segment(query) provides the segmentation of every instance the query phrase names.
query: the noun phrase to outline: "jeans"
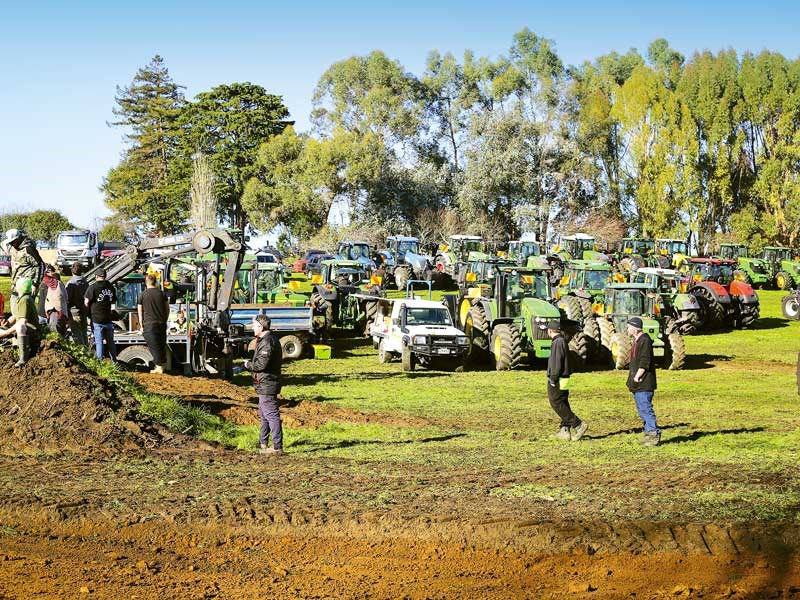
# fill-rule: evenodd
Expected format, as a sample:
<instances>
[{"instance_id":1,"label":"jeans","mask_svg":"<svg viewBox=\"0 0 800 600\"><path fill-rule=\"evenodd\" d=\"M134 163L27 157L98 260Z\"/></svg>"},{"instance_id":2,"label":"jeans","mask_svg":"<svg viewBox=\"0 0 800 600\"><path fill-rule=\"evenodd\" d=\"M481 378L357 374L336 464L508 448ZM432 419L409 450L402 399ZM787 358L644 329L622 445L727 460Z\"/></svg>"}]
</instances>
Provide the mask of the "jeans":
<instances>
[{"instance_id":1,"label":"jeans","mask_svg":"<svg viewBox=\"0 0 800 600\"><path fill-rule=\"evenodd\" d=\"M102 360L104 356L104 351L106 350L111 360L116 362L116 355L114 339L114 327L113 323L97 323L93 322L93 331L96 349L96 355L98 359Z\"/></svg>"},{"instance_id":2,"label":"jeans","mask_svg":"<svg viewBox=\"0 0 800 600\"><path fill-rule=\"evenodd\" d=\"M548 398L551 406L561 419L561 428L573 428L581 425L581 420L571 409L569 402L569 390L562 390L558 387L553 387L548 381Z\"/></svg>"},{"instance_id":3,"label":"jeans","mask_svg":"<svg viewBox=\"0 0 800 600\"><path fill-rule=\"evenodd\" d=\"M644 433L655 432L660 433L656 421L656 417L652 403L654 391L640 391L633 393L638 413L644 424Z\"/></svg>"},{"instance_id":4,"label":"jeans","mask_svg":"<svg viewBox=\"0 0 800 600\"><path fill-rule=\"evenodd\" d=\"M163 366L166 362L166 323L149 323L143 327L143 336L150 351L153 357L154 364L157 366Z\"/></svg>"},{"instance_id":5,"label":"jeans","mask_svg":"<svg viewBox=\"0 0 800 600\"><path fill-rule=\"evenodd\" d=\"M267 446L267 442L270 432L272 435L273 447L277 450L282 450L282 427L277 402L277 396L273 395L263 395L259 394L259 416L261 421L260 436L259 441L262 448Z\"/></svg>"}]
</instances>

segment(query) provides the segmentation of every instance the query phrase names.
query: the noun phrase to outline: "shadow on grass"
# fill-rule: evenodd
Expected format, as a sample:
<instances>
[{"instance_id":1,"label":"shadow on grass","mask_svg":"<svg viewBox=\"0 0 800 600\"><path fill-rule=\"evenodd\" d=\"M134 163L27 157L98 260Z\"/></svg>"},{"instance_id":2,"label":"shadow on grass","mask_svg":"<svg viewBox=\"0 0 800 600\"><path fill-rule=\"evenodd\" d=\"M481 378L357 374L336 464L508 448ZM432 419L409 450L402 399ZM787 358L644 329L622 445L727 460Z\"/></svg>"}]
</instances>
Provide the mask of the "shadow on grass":
<instances>
[{"instance_id":1,"label":"shadow on grass","mask_svg":"<svg viewBox=\"0 0 800 600\"><path fill-rule=\"evenodd\" d=\"M662 440L660 445L675 443L679 443L692 441L696 441L707 436L723 434L735 434L756 433L764 431L765 427L757 427L753 428L747 428L709 431L696 431L688 435L675 437Z\"/></svg>"},{"instance_id":2,"label":"shadow on grass","mask_svg":"<svg viewBox=\"0 0 800 600\"><path fill-rule=\"evenodd\" d=\"M348 380L373 381L389 380L395 378L403 378L424 380L437 377L450 376L452 372L437 371L408 372L398 371L396 372L362 373L363 372L340 374L319 374L321 373L289 375L282 378L282 385L304 386L315 385L321 383L331 383Z\"/></svg>"},{"instance_id":3,"label":"shadow on grass","mask_svg":"<svg viewBox=\"0 0 800 600\"><path fill-rule=\"evenodd\" d=\"M755 330L761 330L778 329L788 327L790 322L786 319L774 317L768 317L764 318L760 318L748 329Z\"/></svg>"},{"instance_id":4,"label":"shadow on grass","mask_svg":"<svg viewBox=\"0 0 800 600\"><path fill-rule=\"evenodd\" d=\"M714 368L713 362L727 362L733 359L730 355L710 354L694 354L692 355L687 355L683 370L698 370Z\"/></svg>"},{"instance_id":5,"label":"shadow on grass","mask_svg":"<svg viewBox=\"0 0 800 600\"><path fill-rule=\"evenodd\" d=\"M614 431L600 435L584 435L582 439L594 439L596 440L603 439L619 435L642 433L642 427L636 427L623 430ZM661 430L671 429L681 427L685 427L689 425L689 423L676 423L672 424L661 426Z\"/></svg>"},{"instance_id":6,"label":"shadow on grass","mask_svg":"<svg viewBox=\"0 0 800 600\"><path fill-rule=\"evenodd\" d=\"M446 435L417 439L393 441L369 440L342 440L334 443L326 444L321 444L311 441L298 441L290 446L294 449L300 446L314 446L307 449L297 451L296 453L305 453L338 449L364 445L398 445L417 444L448 441L456 438L465 437L467 433L456 433Z\"/></svg>"}]
</instances>

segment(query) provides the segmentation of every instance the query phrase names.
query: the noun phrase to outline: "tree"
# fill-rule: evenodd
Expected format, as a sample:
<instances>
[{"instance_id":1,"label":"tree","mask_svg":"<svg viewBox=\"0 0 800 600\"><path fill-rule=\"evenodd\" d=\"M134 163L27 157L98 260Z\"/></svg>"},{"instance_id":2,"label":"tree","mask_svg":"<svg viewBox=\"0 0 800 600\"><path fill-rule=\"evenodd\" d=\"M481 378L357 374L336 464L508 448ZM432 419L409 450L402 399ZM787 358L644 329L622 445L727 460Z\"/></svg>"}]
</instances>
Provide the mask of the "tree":
<instances>
[{"instance_id":1,"label":"tree","mask_svg":"<svg viewBox=\"0 0 800 600\"><path fill-rule=\"evenodd\" d=\"M60 211L52 210L38 210L27 213L11 213L0 216L0 233L12 228L23 229L32 240L54 244L59 232L75 228Z\"/></svg>"},{"instance_id":2,"label":"tree","mask_svg":"<svg viewBox=\"0 0 800 600\"><path fill-rule=\"evenodd\" d=\"M117 89L115 115L120 119L109 125L128 128L125 138L127 145L119 165L111 169L104 179L101 188L105 195L106 204L114 211L117 218L130 221L143 232L169 233L177 231L185 223L188 206L189 162L179 152L180 139L183 133L179 119L185 103L181 88L172 80L162 58L156 55L147 66L138 71L129 87Z\"/></svg>"},{"instance_id":3,"label":"tree","mask_svg":"<svg viewBox=\"0 0 800 600\"><path fill-rule=\"evenodd\" d=\"M188 157L199 151L209 156L215 176L219 215L232 226L243 230L246 224L241 203L246 183L256 175L258 150L263 143L282 132L291 122L285 119L290 115L280 96L270 94L261 86L247 82L216 86L207 92L200 93L184 112L183 122L188 132L184 142L184 151Z\"/></svg>"},{"instance_id":4,"label":"tree","mask_svg":"<svg viewBox=\"0 0 800 600\"><path fill-rule=\"evenodd\" d=\"M106 222L98 233L98 239L101 241L122 241L128 239L128 232L120 224L113 222Z\"/></svg>"}]
</instances>

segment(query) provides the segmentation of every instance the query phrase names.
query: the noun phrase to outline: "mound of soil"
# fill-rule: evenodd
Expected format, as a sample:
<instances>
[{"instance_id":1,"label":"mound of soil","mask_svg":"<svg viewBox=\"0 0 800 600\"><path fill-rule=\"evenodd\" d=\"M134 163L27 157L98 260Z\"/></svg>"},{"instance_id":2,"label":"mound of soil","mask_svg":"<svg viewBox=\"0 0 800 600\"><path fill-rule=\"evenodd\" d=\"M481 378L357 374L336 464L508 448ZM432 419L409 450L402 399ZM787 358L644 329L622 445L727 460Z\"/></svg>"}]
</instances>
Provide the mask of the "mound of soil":
<instances>
[{"instance_id":1,"label":"mound of soil","mask_svg":"<svg viewBox=\"0 0 800 600\"><path fill-rule=\"evenodd\" d=\"M172 432L140 412L136 400L110 382L89 372L69 354L61 350L52 342L45 340L39 353L21 368L14 367L15 357L11 351L0 352L0 453L53 453L65 451L79 453L100 453L105 454L167 446L187 447L192 445L210 448L208 444Z\"/></svg>"}]
</instances>

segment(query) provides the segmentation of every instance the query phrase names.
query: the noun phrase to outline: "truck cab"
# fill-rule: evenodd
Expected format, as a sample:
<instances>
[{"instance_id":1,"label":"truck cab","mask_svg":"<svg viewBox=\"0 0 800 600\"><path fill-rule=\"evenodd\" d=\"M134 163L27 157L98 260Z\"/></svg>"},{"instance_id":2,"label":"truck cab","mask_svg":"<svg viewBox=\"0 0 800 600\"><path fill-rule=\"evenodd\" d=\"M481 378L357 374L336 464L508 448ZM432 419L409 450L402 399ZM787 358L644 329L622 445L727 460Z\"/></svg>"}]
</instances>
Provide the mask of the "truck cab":
<instances>
[{"instance_id":1,"label":"truck cab","mask_svg":"<svg viewBox=\"0 0 800 600\"><path fill-rule=\"evenodd\" d=\"M56 262L57 266L63 270L68 267L74 262L79 262L85 267L91 267L98 263L100 257L98 239L97 233L89 230L71 230L60 232L57 237L56 244L57 257Z\"/></svg>"}]
</instances>

